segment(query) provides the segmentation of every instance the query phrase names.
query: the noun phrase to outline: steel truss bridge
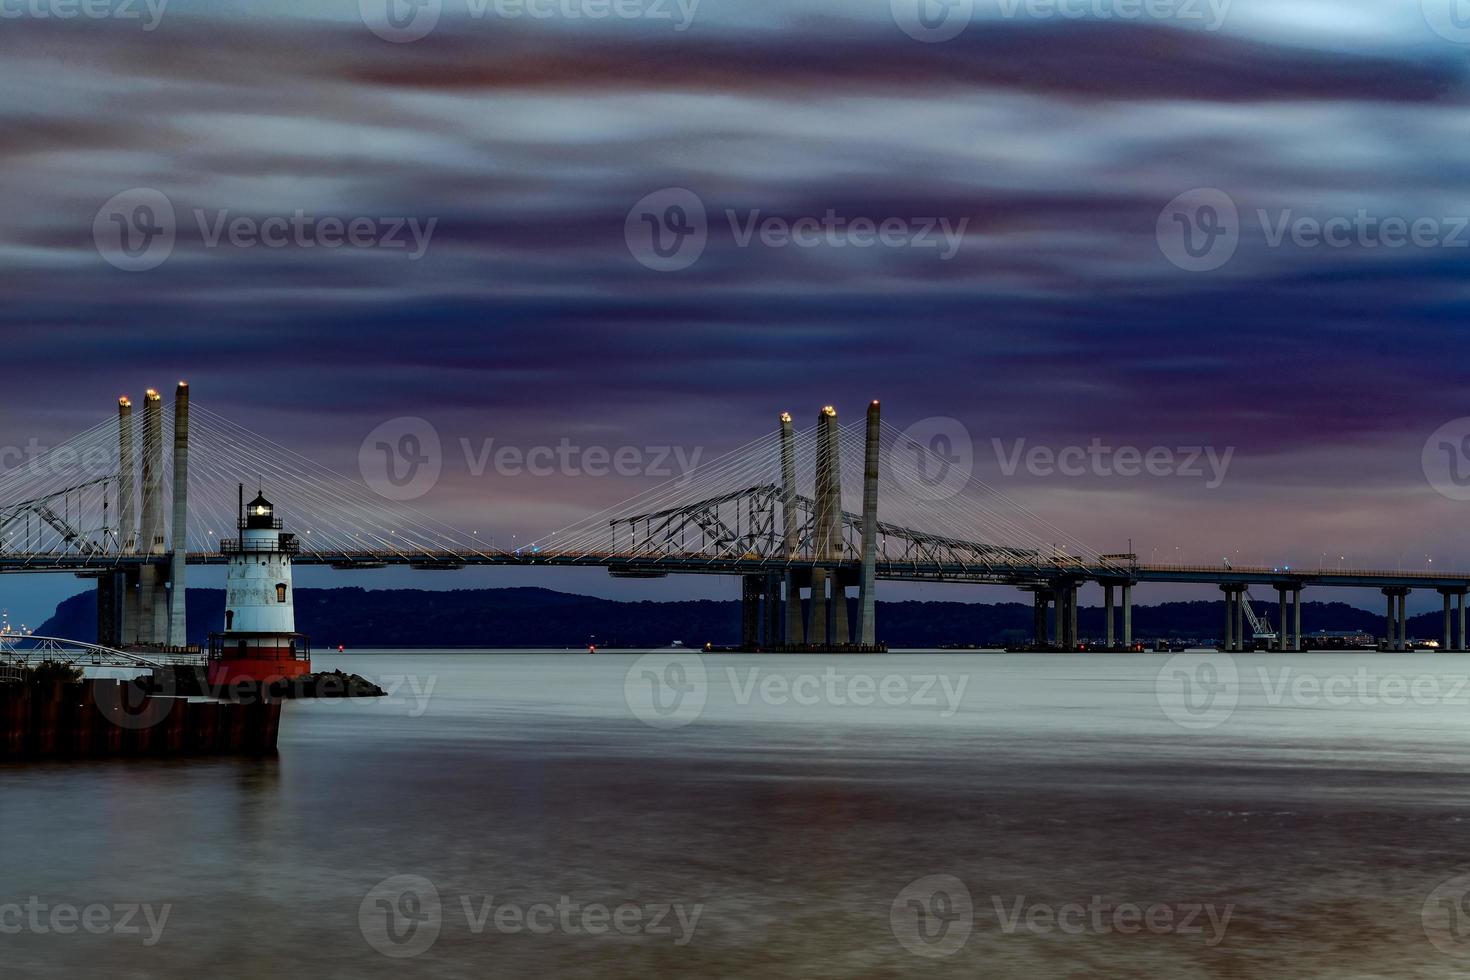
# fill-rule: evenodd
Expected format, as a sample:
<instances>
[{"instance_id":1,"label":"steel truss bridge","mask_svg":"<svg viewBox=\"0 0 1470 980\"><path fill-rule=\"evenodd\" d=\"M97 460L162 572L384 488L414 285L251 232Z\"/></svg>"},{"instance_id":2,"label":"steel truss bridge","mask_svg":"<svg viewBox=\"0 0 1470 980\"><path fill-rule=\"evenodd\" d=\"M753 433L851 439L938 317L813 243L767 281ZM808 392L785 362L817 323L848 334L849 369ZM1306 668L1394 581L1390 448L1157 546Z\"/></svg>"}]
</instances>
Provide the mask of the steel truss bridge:
<instances>
[{"instance_id":1,"label":"steel truss bridge","mask_svg":"<svg viewBox=\"0 0 1470 980\"><path fill-rule=\"evenodd\" d=\"M873 601L878 581L1003 585L1034 595L1037 641L1069 648L1077 645L1077 589L1089 582L1104 587L1108 645L1116 642L1115 610L1122 610L1122 642L1131 646L1131 589L1143 584L1213 584L1225 595L1225 648L1243 648L1245 591L1253 585L1278 592L1284 645L1300 646L1300 592L1309 587L1377 588L1387 597L1386 635L1390 649L1404 643L1404 595L1417 588L1444 595L1446 646L1464 650L1469 575L1439 570L1382 570L1142 563L1132 554L1100 554L997 491L971 479L945 483L952 458L940 442L922 443L884 424L874 402L863 421L844 427L832 408L821 410L814 428L798 430L786 414L775 432L674 481L510 550L437 521L197 405L190 410L187 387L181 383L172 410L150 390L139 426L125 398L117 419L106 421L41 457L0 476L0 573L69 573L98 580L100 646L72 645L51 652L136 665L152 656L122 650L181 646L184 569L228 562L242 484L266 491L295 535L293 563L351 571L399 567L441 572L473 567L602 568L621 578L657 578L678 573L735 576L744 580L744 642L765 647L870 647L875 636ZM848 625L848 588L857 588L856 624ZM1459 601L1458 644L1451 635L1451 599ZM165 452L165 430L172 430L172 454Z\"/></svg>"}]
</instances>

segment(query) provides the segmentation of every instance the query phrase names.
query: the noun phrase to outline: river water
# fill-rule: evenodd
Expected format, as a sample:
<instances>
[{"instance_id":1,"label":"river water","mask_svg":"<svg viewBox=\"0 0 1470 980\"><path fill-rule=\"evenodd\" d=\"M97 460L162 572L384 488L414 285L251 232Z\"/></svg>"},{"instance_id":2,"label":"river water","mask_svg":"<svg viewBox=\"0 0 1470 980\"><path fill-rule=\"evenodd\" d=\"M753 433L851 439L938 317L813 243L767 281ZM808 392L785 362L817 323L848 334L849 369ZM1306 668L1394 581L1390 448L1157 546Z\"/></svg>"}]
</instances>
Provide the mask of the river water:
<instances>
[{"instance_id":1,"label":"river water","mask_svg":"<svg viewBox=\"0 0 1470 980\"><path fill-rule=\"evenodd\" d=\"M1036 656L897 654L881 657L697 656L676 651L651 655L403 652L318 656L316 666L363 672L392 690L387 700L287 704L277 758L0 765L0 977L902 977L1446 977L1470 970L1470 659L1450 655Z\"/></svg>"}]
</instances>

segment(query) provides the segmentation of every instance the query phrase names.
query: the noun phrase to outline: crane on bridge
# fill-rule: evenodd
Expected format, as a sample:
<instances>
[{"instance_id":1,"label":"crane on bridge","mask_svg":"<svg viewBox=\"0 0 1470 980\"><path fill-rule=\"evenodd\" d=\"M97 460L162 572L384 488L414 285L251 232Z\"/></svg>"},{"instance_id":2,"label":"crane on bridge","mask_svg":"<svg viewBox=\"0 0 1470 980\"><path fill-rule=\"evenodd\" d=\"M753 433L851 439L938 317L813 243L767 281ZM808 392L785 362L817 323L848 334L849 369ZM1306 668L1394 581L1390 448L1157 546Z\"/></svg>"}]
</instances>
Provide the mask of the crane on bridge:
<instances>
[{"instance_id":1,"label":"crane on bridge","mask_svg":"<svg viewBox=\"0 0 1470 980\"><path fill-rule=\"evenodd\" d=\"M1264 616L1257 616L1254 609L1254 599L1247 587L1243 594L1243 611L1253 631L1253 642L1258 643L1265 640L1269 649L1277 645L1280 638L1277 632L1272 628L1268 614ZM1231 564L1227 558L1224 562L1226 569L1232 569Z\"/></svg>"}]
</instances>

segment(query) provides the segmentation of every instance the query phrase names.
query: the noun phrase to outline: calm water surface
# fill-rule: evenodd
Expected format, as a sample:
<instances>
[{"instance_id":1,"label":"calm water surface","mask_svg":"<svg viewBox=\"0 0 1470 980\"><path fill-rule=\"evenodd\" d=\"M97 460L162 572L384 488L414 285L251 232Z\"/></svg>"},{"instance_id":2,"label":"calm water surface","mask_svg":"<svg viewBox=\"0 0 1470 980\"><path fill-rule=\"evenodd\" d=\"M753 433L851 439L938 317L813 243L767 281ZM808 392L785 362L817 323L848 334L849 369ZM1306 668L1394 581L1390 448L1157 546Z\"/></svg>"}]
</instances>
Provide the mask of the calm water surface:
<instances>
[{"instance_id":1,"label":"calm water surface","mask_svg":"<svg viewBox=\"0 0 1470 980\"><path fill-rule=\"evenodd\" d=\"M1295 655L1173 662L1162 656L691 657L705 674L635 654L421 653L318 656L318 667L359 671L395 689L389 700L287 704L278 758L0 766L0 977L50 977L752 977L1445 977L1470 972L1470 883L1453 880L1470 870L1470 659L1449 656ZM106 908L106 932L16 929L5 904ZM131 904L169 915L155 931L139 911L140 935L110 929Z\"/></svg>"}]
</instances>

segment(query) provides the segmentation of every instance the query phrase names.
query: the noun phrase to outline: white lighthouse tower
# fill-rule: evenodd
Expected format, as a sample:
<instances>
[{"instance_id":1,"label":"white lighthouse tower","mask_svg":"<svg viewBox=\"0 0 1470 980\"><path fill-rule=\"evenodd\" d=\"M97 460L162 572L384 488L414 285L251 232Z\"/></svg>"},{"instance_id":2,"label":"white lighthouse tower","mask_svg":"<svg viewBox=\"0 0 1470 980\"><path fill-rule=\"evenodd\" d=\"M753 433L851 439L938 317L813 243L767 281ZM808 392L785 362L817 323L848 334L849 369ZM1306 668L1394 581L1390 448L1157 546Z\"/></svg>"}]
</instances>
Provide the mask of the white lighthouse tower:
<instances>
[{"instance_id":1,"label":"white lighthouse tower","mask_svg":"<svg viewBox=\"0 0 1470 980\"><path fill-rule=\"evenodd\" d=\"M243 504L244 492L242 485L238 540L221 542L221 552L228 560L226 605L224 631L211 634L208 677L211 686L227 686L239 683L267 684L311 673L309 639L295 630L291 557L300 551L296 535L284 531L271 503L261 494L247 504Z\"/></svg>"}]
</instances>

